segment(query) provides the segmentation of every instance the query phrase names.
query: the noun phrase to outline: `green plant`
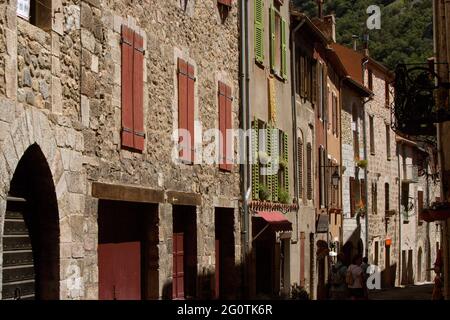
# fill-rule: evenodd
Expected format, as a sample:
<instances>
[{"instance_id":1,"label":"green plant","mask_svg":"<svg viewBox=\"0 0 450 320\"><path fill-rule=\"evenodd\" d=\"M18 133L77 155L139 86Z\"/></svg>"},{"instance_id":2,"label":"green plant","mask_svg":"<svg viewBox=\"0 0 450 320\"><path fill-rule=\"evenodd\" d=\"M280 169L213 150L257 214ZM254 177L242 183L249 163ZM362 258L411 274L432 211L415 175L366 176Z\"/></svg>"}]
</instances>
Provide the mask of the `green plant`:
<instances>
[{"instance_id":1,"label":"green plant","mask_svg":"<svg viewBox=\"0 0 450 320\"><path fill-rule=\"evenodd\" d=\"M260 185L259 188L259 194L260 200L269 200L270 196L269 190L267 186L265 185Z\"/></svg>"},{"instance_id":2,"label":"green plant","mask_svg":"<svg viewBox=\"0 0 450 320\"><path fill-rule=\"evenodd\" d=\"M305 288L300 286L296 283L294 283L291 287L291 299L294 300L310 300L309 295L305 289Z\"/></svg>"},{"instance_id":3,"label":"green plant","mask_svg":"<svg viewBox=\"0 0 450 320\"><path fill-rule=\"evenodd\" d=\"M366 160L361 160L357 161L357 166L361 168L367 168L368 164L368 161Z\"/></svg>"},{"instance_id":4,"label":"green plant","mask_svg":"<svg viewBox=\"0 0 450 320\"><path fill-rule=\"evenodd\" d=\"M280 203L287 204L290 202L290 196L288 192L282 189L280 189L278 193L278 199Z\"/></svg>"},{"instance_id":5,"label":"green plant","mask_svg":"<svg viewBox=\"0 0 450 320\"><path fill-rule=\"evenodd\" d=\"M280 157L279 160L279 164L281 169L286 169L288 165L288 163L284 158Z\"/></svg>"}]
</instances>

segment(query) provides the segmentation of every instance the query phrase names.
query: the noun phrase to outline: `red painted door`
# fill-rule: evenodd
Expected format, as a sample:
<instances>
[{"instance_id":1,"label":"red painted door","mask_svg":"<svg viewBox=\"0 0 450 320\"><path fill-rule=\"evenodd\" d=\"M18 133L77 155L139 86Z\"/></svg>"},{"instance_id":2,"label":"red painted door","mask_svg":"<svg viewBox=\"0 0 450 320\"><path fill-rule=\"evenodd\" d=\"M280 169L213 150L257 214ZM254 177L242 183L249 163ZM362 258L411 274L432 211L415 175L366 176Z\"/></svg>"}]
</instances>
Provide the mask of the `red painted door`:
<instances>
[{"instance_id":1,"label":"red painted door","mask_svg":"<svg viewBox=\"0 0 450 320\"><path fill-rule=\"evenodd\" d=\"M220 240L216 238L215 243L215 298L219 299L220 297L220 288L221 268L221 263L220 254L221 256L220 247Z\"/></svg>"},{"instance_id":2,"label":"red painted door","mask_svg":"<svg viewBox=\"0 0 450 320\"><path fill-rule=\"evenodd\" d=\"M184 299L184 233L174 233L173 236L173 295L173 299Z\"/></svg>"},{"instance_id":3,"label":"red painted door","mask_svg":"<svg viewBox=\"0 0 450 320\"><path fill-rule=\"evenodd\" d=\"M99 244L98 251L99 275L99 300L141 300L141 262L140 258L141 254L139 242L126 242L128 243L108 244Z\"/></svg>"}]
</instances>

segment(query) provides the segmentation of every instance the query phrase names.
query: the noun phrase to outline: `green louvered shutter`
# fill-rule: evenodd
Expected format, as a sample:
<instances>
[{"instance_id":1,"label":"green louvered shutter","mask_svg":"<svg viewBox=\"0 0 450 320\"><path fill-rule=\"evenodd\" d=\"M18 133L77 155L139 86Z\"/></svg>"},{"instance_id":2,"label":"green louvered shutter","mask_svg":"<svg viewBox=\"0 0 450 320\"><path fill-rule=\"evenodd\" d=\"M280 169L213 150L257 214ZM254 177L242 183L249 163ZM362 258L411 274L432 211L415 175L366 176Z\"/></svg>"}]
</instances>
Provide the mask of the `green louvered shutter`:
<instances>
[{"instance_id":1,"label":"green louvered shutter","mask_svg":"<svg viewBox=\"0 0 450 320\"><path fill-rule=\"evenodd\" d=\"M279 189L279 183L278 172L275 172L273 176L273 191L272 193L273 201L278 201ZM276 128L273 141L273 149L277 154L278 158L279 156L279 130L277 129Z\"/></svg>"},{"instance_id":2,"label":"green louvered shutter","mask_svg":"<svg viewBox=\"0 0 450 320\"><path fill-rule=\"evenodd\" d=\"M270 14L269 12L270 18L270 65L272 70L275 70L275 42L276 38L275 29L275 10L273 6L271 4L270 9Z\"/></svg>"},{"instance_id":3,"label":"green louvered shutter","mask_svg":"<svg viewBox=\"0 0 450 320\"><path fill-rule=\"evenodd\" d=\"M282 19L281 22L281 70L283 79L287 79L287 56L286 37L286 23L285 19Z\"/></svg>"},{"instance_id":4,"label":"green louvered shutter","mask_svg":"<svg viewBox=\"0 0 450 320\"><path fill-rule=\"evenodd\" d=\"M273 200L273 175L271 173L273 166L273 164L271 160L267 165L267 172L268 173L267 178L267 186L268 192L270 196L269 200ZM272 141L272 133L273 131L270 125L268 125L266 131L266 138L267 136L266 143L266 149L270 160L273 153L272 152L272 146L273 148Z\"/></svg>"},{"instance_id":5,"label":"green louvered shutter","mask_svg":"<svg viewBox=\"0 0 450 320\"><path fill-rule=\"evenodd\" d=\"M286 133L283 133L283 153L284 159L286 163L286 166L284 170L284 190L287 192L289 192L289 167L288 144L288 137Z\"/></svg>"},{"instance_id":6,"label":"green louvered shutter","mask_svg":"<svg viewBox=\"0 0 450 320\"><path fill-rule=\"evenodd\" d=\"M253 162L252 167L252 199L254 200L258 200L259 198L259 160L258 155L259 143L258 124L258 120L254 119L252 127L252 158Z\"/></svg>"},{"instance_id":7,"label":"green louvered shutter","mask_svg":"<svg viewBox=\"0 0 450 320\"><path fill-rule=\"evenodd\" d=\"M263 64L264 62L264 7L264 0L254 0L255 7L254 9L255 19L254 24L255 22L255 59L257 63Z\"/></svg>"}]
</instances>

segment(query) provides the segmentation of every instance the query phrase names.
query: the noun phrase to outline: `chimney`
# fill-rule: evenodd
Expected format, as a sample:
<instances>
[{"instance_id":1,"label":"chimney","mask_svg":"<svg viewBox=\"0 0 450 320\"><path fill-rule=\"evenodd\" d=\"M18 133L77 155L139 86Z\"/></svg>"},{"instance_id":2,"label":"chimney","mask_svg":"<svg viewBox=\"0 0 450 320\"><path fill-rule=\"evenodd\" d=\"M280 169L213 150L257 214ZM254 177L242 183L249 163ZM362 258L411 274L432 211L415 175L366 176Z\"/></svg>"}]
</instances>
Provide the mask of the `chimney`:
<instances>
[{"instance_id":1,"label":"chimney","mask_svg":"<svg viewBox=\"0 0 450 320\"><path fill-rule=\"evenodd\" d=\"M357 47L358 37L357 35L352 35L353 46L353 50L356 51L357 51Z\"/></svg>"},{"instance_id":2,"label":"chimney","mask_svg":"<svg viewBox=\"0 0 450 320\"><path fill-rule=\"evenodd\" d=\"M329 37L331 38L333 42L336 42L336 25L335 18L334 14L330 14L332 15L328 15L323 18L325 25L327 26L328 32Z\"/></svg>"},{"instance_id":3,"label":"chimney","mask_svg":"<svg viewBox=\"0 0 450 320\"><path fill-rule=\"evenodd\" d=\"M367 57L369 57L369 34L364 34L364 55Z\"/></svg>"},{"instance_id":4,"label":"chimney","mask_svg":"<svg viewBox=\"0 0 450 320\"><path fill-rule=\"evenodd\" d=\"M323 19L323 0L316 0L318 8L318 17L319 19Z\"/></svg>"}]
</instances>

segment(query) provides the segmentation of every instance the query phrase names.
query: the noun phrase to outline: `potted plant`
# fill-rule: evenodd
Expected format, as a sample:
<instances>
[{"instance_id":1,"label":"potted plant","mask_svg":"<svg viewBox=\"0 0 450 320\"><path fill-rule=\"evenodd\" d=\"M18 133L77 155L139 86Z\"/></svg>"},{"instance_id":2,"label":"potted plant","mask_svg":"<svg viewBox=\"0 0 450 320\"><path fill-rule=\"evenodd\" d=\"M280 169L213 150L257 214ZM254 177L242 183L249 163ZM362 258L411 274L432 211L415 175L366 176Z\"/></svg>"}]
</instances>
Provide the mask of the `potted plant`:
<instances>
[{"instance_id":1,"label":"potted plant","mask_svg":"<svg viewBox=\"0 0 450 320\"><path fill-rule=\"evenodd\" d=\"M368 161L366 160L358 160L357 162L357 166L360 168L364 169L367 168L368 164Z\"/></svg>"},{"instance_id":2,"label":"potted plant","mask_svg":"<svg viewBox=\"0 0 450 320\"><path fill-rule=\"evenodd\" d=\"M280 189L278 193L278 199L280 203L287 204L290 202L290 198L289 194L286 190L282 189Z\"/></svg>"},{"instance_id":3,"label":"potted plant","mask_svg":"<svg viewBox=\"0 0 450 320\"><path fill-rule=\"evenodd\" d=\"M260 185L259 188L259 194L260 200L266 201L269 200L270 196L270 194L267 186L265 185Z\"/></svg>"},{"instance_id":4,"label":"potted plant","mask_svg":"<svg viewBox=\"0 0 450 320\"><path fill-rule=\"evenodd\" d=\"M286 169L288 165L288 162L282 157L280 157L279 160L279 164L281 169Z\"/></svg>"},{"instance_id":5,"label":"potted plant","mask_svg":"<svg viewBox=\"0 0 450 320\"><path fill-rule=\"evenodd\" d=\"M358 205L358 207L356 211L356 215L362 217L364 217L366 213L366 209L362 200L361 200Z\"/></svg>"}]
</instances>

